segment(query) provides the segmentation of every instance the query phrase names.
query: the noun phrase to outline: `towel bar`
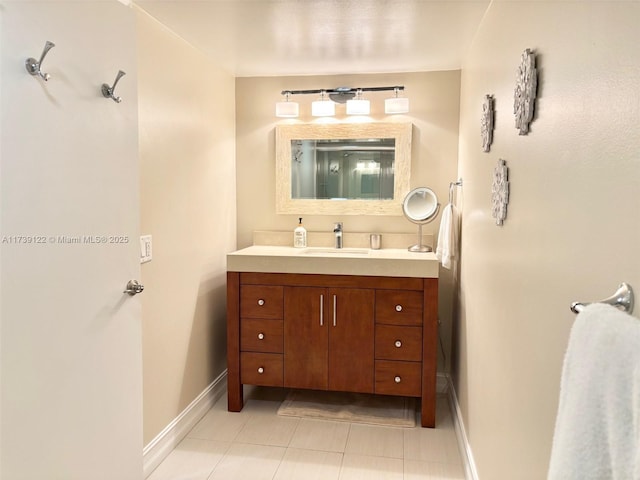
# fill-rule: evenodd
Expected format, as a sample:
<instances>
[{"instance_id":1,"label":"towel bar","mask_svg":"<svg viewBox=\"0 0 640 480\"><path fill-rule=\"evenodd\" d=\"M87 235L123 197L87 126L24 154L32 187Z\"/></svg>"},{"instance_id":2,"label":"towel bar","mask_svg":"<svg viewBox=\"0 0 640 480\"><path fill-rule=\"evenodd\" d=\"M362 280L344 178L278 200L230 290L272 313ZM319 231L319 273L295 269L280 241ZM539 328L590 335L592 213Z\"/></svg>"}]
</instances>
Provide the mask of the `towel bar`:
<instances>
[{"instance_id":1,"label":"towel bar","mask_svg":"<svg viewBox=\"0 0 640 480\"><path fill-rule=\"evenodd\" d=\"M456 182L450 182L449 187L449 203L453 205L454 193L454 187L458 186L461 187L462 185L462 179L458 179L458 181Z\"/></svg>"},{"instance_id":2,"label":"towel bar","mask_svg":"<svg viewBox=\"0 0 640 480\"><path fill-rule=\"evenodd\" d=\"M630 314L632 313L634 305L634 298L633 291L630 285L623 282L612 296L594 303L602 303L611 305L620 309ZM578 313L582 311L590 303L580 302L574 302L571 306L571 311Z\"/></svg>"}]
</instances>

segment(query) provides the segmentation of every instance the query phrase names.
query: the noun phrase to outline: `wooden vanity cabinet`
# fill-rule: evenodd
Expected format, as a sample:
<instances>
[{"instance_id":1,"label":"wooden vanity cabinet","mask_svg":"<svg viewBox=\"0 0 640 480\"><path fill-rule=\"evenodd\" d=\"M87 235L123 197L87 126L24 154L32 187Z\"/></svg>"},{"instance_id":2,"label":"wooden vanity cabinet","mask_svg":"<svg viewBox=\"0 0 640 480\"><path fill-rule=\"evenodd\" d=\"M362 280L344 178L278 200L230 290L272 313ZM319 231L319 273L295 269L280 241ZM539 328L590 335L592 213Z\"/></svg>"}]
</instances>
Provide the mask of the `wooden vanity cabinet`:
<instances>
[{"instance_id":1,"label":"wooden vanity cabinet","mask_svg":"<svg viewBox=\"0 0 640 480\"><path fill-rule=\"evenodd\" d=\"M421 397L422 426L435 427L435 417L438 279L430 278L228 272L227 303L228 411L240 411L243 406L243 384Z\"/></svg>"}]
</instances>

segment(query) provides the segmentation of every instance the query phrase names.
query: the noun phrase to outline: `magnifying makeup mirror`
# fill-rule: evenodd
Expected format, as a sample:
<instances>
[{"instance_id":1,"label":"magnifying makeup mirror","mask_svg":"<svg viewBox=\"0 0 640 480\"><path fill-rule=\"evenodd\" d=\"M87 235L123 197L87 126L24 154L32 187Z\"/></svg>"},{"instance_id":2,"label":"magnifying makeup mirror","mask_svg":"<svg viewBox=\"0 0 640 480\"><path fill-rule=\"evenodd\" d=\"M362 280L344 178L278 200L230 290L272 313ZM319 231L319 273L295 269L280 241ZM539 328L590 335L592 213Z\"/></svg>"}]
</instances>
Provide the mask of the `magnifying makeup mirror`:
<instances>
[{"instance_id":1,"label":"magnifying makeup mirror","mask_svg":"<svg viewBox=\"0 0 640 480\"><path fill-rule=\"evenodd\" d=\"M436 194L430 189L426 187L419 187L410 191L406 196L403 202L403 213L408 220L418 225L418 243L407 249L412 252L432 252L432 247L422 244L422 226L434 220L439 212L440 206L438 202Z\"/></svg>"}]
</instances>

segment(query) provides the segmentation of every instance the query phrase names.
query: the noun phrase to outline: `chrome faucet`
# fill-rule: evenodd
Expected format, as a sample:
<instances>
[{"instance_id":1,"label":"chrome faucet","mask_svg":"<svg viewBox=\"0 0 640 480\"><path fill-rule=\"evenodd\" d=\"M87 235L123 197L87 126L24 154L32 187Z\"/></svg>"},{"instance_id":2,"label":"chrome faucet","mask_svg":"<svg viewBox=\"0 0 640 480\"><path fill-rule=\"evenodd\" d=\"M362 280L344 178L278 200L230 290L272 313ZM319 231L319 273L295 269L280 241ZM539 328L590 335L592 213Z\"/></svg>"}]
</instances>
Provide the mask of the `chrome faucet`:
<instances>
[{"instance_id":1,"label":"chrome faucet","mask_svg":"<svg viewBox=\"0 0 640 480\"><path fill-rule=\"evenodd\" d=\"M335 249L339 249L343 248L343 240L342 236L343 232L343 226L342 222L336 222L334 225L334 229L333 231L335 235Z\"/></svg>"}]
</instances>

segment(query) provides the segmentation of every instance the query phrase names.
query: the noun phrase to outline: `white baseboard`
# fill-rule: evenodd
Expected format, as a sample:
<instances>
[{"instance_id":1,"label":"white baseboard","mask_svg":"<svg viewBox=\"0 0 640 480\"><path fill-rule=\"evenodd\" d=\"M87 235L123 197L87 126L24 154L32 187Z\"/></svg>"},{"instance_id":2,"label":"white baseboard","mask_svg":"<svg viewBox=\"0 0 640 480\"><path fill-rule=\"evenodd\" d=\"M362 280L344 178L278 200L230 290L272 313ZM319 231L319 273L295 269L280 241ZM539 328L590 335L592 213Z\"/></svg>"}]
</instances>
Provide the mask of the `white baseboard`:
<instances>
[{"instance_id":1,"label":"white baseboard","mask_svg":"<svg viewBox=\"0 0 640 480\"><path fill-rule=\"evenodd\" d=\"M447 374L442 374L446 379L448 386L448 396L453 417L455 430L459 449L462 459L465 471L465 478L468 480L479 480L478 474L470 445L467 437L463 419L451 377Z\"/></svg>"},{"instance_id":2,"label":"white baseboard","mask_svg":"<svg viewBox=\"0 0 640 480\"><path fill-rule=\"evenodd\" d=\"M143 448L143 478L147 478L154 470L178 444L215 403L220 398L226 393L227 386L226 382L227 374L226 368L201 394L151 441Z\"/></svg>"}]
</instances>

